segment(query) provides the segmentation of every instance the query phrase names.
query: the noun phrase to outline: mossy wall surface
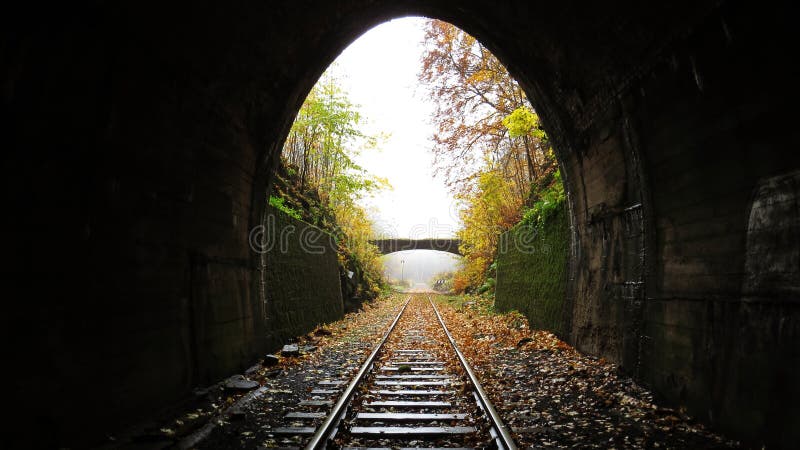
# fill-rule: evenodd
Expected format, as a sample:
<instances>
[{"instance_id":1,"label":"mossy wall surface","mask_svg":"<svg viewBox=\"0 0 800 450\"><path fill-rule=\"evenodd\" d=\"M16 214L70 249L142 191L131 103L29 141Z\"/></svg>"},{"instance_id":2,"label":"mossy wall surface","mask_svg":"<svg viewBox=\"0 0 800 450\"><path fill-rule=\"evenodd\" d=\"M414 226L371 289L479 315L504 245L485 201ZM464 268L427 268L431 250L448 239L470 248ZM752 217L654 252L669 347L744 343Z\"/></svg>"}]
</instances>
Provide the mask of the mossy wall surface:
<instances>
[{"instance_id":1,"label":"mossy wall surface","mask_svg":"<svg viewBox=\"0 0 800 450\"><path fill-rule=\"evenodd\" d=\"M499 247L497 265L496 308L500 311L516 310L525 315L534 329L545 329L563 337L566 330L564 303L566 283L566 273L569 243L569 226L564 205L557 212L549 217L540 229L531 225L520 224L502 235Z\"/></svg>"}]
</instances>

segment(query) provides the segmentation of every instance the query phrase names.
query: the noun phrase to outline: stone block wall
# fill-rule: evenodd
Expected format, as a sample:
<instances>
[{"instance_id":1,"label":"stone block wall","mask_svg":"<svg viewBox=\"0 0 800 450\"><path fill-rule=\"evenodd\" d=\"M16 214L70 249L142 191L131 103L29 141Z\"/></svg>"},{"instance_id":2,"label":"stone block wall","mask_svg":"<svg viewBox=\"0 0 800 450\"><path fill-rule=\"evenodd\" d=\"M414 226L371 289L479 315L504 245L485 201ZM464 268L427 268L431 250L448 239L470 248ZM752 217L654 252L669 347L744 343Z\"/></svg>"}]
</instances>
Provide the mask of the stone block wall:
<instances>
[{"instance_id":1,"label":"stone block wall","mask_svg":"<svg viewBox=\"0 0 800 450\"><path fill-rule=\"evenodd\" d=\"M268 347L276 349L289 338L306 333L319 324L330 322L343 317L343 307L335 241L333 237L318 228L293 218L280 211L270 207L267 214L266 225L269 249L266 253L266 314Z\"/></svg>"}]
</instances>

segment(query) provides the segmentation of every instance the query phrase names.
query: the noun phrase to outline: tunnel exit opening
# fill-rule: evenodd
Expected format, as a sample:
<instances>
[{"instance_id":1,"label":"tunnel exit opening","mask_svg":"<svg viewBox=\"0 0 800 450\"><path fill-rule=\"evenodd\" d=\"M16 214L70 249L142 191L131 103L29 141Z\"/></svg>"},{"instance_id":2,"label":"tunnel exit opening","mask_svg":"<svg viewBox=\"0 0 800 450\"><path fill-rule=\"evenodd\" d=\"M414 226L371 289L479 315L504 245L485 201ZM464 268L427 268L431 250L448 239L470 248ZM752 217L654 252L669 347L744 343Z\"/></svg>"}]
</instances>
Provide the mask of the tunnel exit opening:
<instances>
[{"instance_id":1,"label":"tunnel exit opening","mask_svg":"<svg viewBox=\"0 0 800 450\"><path fill-rule=\"evenodd\" d=\"M567 317L565 274L567 267L568 239L550 243L543 227L563 227L565 237L569 222L554 218L567 216L567 193L551 141L524 90L493 53L472 36L449 22L419 17L390 21L367 32L336 59L311 89L296 114L276 166L276 175L269 198L270 208L326 230L336 237L344 301L360 302L380 293L383 273L378 255L411 248L443 250L464 256L462 266L448 275L456 292L494 292L501 253L511 251L524 256L501 270L525 275L505 279L537 281L538 274L525 268L555 252L564 256L547 260L556 263L559 282L552 285L548 296L565 310L558 317ZM407 184L402 174L418 183L435 175L446 183L449 203L436 205L456 222L444 231L450 236L428 236L422 239L405 239L402 234L438 233L429 226L441 222L441 217L422 217L419 204L435 204L433 190L401 189L393 200L379 193L390 184ZM411 80L397 76L403 65L382 73L373 70L374 65L391 65L396 59L411 67ZM368 121L371 114L394 127L388 133ZM392 93L401 89L424 106L411 105ZM365 158L363 154L380 152L382 146L390 148L381 155L386 161ZM415 205L403 209L402 196L417 196ZM518 231L500 247L501 235L514 228ZM527 288L516 283L512 291L523 297ZM399 232L409 217L416 217L416 223ZM373 215L393 218L376 225ZM390 82L412 84L416 87L392 86ZM370 73L370 78L352 74L361 71ZM389 237L377 238L376 234L388 231ZM531 315L537 314L536 308L524 308ZM404 53L409 47L413 55L411 60ZM399 159L389 152L404 154Z\"/></svg>"},{"instance_id":2,"label":"tunnel exit opening","mask_svg":"<svg viewBox=\"0 0 800 450\"><path fill-rule=\"evenodd\" d=\"M426 292L453 293L452 281L455 274L463 265L463 258L456 254L444 251L415 249L417 250L400 250L382 255L383 273L386 282L394 291L407 292Z\"/></svg>"}]
</instances>

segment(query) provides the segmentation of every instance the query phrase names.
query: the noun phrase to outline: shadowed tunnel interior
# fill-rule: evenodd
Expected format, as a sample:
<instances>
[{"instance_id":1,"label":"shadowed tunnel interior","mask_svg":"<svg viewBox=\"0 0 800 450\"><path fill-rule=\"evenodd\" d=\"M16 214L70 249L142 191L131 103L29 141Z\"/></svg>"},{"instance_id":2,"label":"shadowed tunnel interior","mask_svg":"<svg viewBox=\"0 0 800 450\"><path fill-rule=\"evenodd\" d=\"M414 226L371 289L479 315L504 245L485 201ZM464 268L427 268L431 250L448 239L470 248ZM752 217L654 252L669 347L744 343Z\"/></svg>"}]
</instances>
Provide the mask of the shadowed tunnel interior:
<instances>
[{"instance_id":1,"label":"shadowed tunnel interior","mask_svg":"<svg viewBox=\"0 0 800 450\"><path fill-rule=\"evenodd\" d=\"M264 261L249 245L250 230L264 222L267 195L283 142L306 93L338 53L367 29L397 16L420 15L449 21L474 35L498 57L525 89L554 143L567 190L572 237L563 339L585 352L613 361L668 402L684 406L702 421L743 440L788 446L800 437L800 353L800 196L800 134L796 125L798 93L794 23L788 5L728 1L630 2L575 2L452 0L365 0L219 3L200 0L190 3L97 2L12 9L3 17L1 54L4 221L4 361L14 415L10 442L69 442L131 423L186 396L191 390L242 369L269 348Z\"/></svg>"}]
</instances>

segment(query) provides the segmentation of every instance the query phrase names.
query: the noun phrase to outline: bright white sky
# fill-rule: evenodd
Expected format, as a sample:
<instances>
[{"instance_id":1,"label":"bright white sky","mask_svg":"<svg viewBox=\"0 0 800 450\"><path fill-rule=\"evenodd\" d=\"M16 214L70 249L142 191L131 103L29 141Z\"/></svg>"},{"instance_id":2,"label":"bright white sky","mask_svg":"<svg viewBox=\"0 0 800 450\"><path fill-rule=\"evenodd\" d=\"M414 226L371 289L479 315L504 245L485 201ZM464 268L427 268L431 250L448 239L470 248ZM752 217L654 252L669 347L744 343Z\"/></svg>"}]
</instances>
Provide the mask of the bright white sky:
<instances>
[{"instance_id":1,"label":"bright white sky","mask_svg":"<svg viewBox=\"0 0 800 450\"><path fill-rule=\"evenodd\" d=\"M453 199L440 178L433 179L433 160L430 137L434 128L430 121L432 105L426 98L426 91L417 81L422 49L424 18L404 18L385 23L367 32L346 49L337 59L333 71L354 104L360 105L360 112L369 121L364 131L368 134L388 133L391 137L381 146L382 151L366 151L355 160L373 175L388 179L393 188L362 202L375 211L371 213L373 221L385 232L395 237L451 237L460 226Z\"/></svg>"}]
</instances>

